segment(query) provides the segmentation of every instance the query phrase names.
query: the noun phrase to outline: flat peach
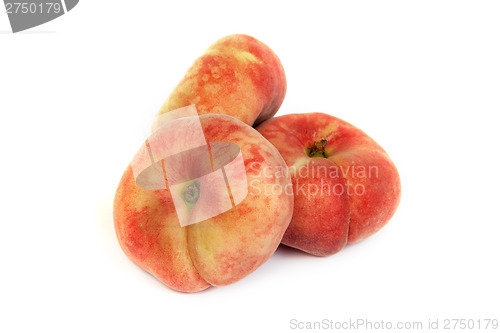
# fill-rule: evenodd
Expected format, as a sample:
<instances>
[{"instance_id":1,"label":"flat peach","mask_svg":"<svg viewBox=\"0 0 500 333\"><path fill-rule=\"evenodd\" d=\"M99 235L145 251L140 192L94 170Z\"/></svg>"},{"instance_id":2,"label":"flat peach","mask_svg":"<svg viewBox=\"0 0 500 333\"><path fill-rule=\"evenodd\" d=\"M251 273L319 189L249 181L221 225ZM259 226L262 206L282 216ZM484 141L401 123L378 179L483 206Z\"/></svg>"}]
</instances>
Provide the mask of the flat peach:
<instances>
[{"instance_id":1,"label":"flat peach","mask_svg":"<svg viewBox=\"0 0 500 333\"><path fill-rule=\"evenodd\" d=\"M341 250L347 243L355 243L373 234L382 228L394 214L399 203L401 194L400 180L396 167L384 149L361 130L342 120L326 114L317 113L287 115L271 119L256 127L259 132L278 148L289 168L292 179L295 201L294 211L291 223L284 236L282 243L319 256L331 255Z\"/></svg>"},{"instance_id":2,"label":"flat peach","mask_svg":"<svg viewBox=\"0 0 500 333\"><path fill-rule=\"evenodd\" d=\"M283 102L286 91L286 80L284 70L278 57L269 47L260 41L247 35L236 34L221 38L209 47L190 67L184 77L172 92L160 110L159 114L190 105L195 104L200 115L210 113L231 115L252 126L272 117L277 111Z\"/></svg>"},{"instance_id":3,"label":"flat peach","mask_svg":"<svg viewBox=\"0 0 500 333\"><path fill-rule=\"evenodd\" d=\"M244 170L248 185L252 184L252 189L240 203L223 213L200 222L181 227L173 199L174 195L168 188L156 190L143 188L136 184L131 165L126 169L116 192L114 203L114 222L118 240L125 254L136 264L152 274L168 286L179 291L194 292L202 290L212 285L221 286L233 283L245 277L265 262L275 251L290 221L293 210L293 195L284 191L278 194L266 190L271 186L285 188L290 185L290 177L288 173L281 177L264 175L263 169L287 169L286 164L276 148L272 145L253 128L230 116L212 114L200 116L201 124L207 141L234 143L240 147L244 163ZM184 188L188 201L194 205L193 212L200 199L212 190L201 182L194 186ZM181 163L178 169L195 170L198 166L193 163ZM161 141L168 146L174 139ZM232 177L242 177L235 173Z\"/></svg>"}]
</instances>

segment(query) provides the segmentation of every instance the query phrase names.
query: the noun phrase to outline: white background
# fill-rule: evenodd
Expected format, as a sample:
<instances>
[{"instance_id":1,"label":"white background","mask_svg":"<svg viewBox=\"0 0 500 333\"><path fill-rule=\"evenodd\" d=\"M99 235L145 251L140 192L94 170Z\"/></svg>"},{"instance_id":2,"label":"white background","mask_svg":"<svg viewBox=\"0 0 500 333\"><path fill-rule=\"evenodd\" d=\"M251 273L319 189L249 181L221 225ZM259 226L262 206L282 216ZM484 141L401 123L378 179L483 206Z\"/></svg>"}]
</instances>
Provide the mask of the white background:
<instances>
[{"instance_id":1,"label":"white background","mask_svg":"<svg viewBox=\"0 0 500 333\"><path fill-rule=\"evenodd\" d=\"M500 250L499 178L500 46L500 1L303 1L299 2L247 1L95 1L83 0L65 16L25 32L12 35L6 14L0 13L0 69L1 215L0 332L258 332L291 332L290 320L307 321L363 319L374 321L423 321L425 329L428 320L500 318L499 256ZM112 199L121 174L149 131L154 115L191 63L215 40L230 33L247 33L265 42L280 56L289 81L286 99L278 114L319 111L345 119L368 133L386 149L398 167L402 181L403 198L395 217L377 234L330 257L320 258L281 248L253 274L234 284L194 294L176 293L130 262L118 246L112 223Z\"/></svg>"}]
</instances>

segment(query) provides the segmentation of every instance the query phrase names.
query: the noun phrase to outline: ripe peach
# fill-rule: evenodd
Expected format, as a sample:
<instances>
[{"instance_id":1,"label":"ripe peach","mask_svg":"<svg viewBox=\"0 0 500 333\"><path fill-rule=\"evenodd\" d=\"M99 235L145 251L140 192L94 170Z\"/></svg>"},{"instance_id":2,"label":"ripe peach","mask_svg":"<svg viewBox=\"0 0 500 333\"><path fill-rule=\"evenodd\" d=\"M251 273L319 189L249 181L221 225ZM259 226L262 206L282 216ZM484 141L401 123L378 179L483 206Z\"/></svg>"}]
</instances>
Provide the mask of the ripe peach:
<instances>
[{"instance_id":1,"label":"ripe peach","mask_svg":"<svg viewBox=\"0 0 500 333\"><path fill-rule=\"evenodd\" d=\"M268 46L256 39L246 35L236 34L221 38L209 47L192 65L183 78L170 95L160 110L160 114L189 105L195 104L200 115L211 113L231 115L252 126L272 117L282 104L286 90L286 80L284 70L278 57Z\"/></svg>"},{"instance_id":2,"label":"ripe peach","mask_svg":"<svg viewBox=\"0 0 500 333\"><path fill-rule=\"evenodd\" d=\"M283 238L282 243L319 256L331 255L341 250L347 242L352 243L359 241L373 234L383 227L394 214L399 203L401 193L399 176L396 167L383 148L361 130L342 120L329 115L317 113L294 114L273 118L259 125L257 129L261 134L277 147L289 168L292 179L295 202L292 220Z\"/></svg>"},{"instance_id":3,"label":"ripe peach","mask_svg":"<svg viewBox=\"0 0 500 333\"><path fill-rule=\"evenodd\" d=\"M291 183L288 172L284 177L263 176L262 168L288 168L277 149L253 128L231 116L218 114L200 115L201 126L214 155L214 143L220 142L233 143L239 146L244 163L243 172L225 175L240 182L245 176L247 183L260 190L250 192L237 200L234 191L231 199L237 203L234 207L200 222L183 226L179 222L182 213L177 208L175 200L180 194L168 188L160 189L148 189L137 185L131 164L127 167L116 192L114 203L114 224L119 243L126 255L135 263L172 288L183 292L194 292L202 290L212 285L219 286L227 285L242 279L260 266L274 253L290 221L293 210L293 196L284 191L277 195L264 189L270 186L288 187ZM217 208L219 193L215 193L211 181L194 181L181 189L181 194L191 215L200 213L197 205L203 200L210 203L209 209ZM194 161L196 156L188 152L176 160L173 167L176 177L186 177L204 167ZM166 131L162 140L156 140L161 149L170 149L179 138L178 130ZM193 132L190 128L179 131L189 135ZM165 165L171 163L170 159L165 159Z\"/></svg>"}]
</instances>

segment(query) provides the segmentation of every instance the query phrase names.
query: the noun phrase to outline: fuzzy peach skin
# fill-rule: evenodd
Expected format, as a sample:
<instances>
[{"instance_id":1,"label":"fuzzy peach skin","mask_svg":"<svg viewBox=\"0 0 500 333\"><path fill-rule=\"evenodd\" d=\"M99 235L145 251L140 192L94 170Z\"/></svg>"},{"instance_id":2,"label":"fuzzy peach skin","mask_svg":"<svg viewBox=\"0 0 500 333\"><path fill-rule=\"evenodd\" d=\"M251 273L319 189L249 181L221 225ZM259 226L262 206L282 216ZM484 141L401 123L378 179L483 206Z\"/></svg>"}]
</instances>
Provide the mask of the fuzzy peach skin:
<instances>
[{"instance_id":1,"label":"fuzzy peach skin","mask_svg":"<svg viewBox=\"0 0 500 333\"><path fill-rule=\"evenodd\" d=\"M293 195L284 191L278 194L265 190L270 186L286 187L291 184L289 173L284 177L276 177L263 173L262 169L288 168L278 151L253 128L230 116L212 114L199 116L207 142L232 142L240 147L244 161L247 181L253 188L241 203L222 214L201 222L181 228L169 189L155 190L145 189L136 185L130 164L126 170L117 189L114 202L114 222L117 238L125 254L136 264L175 290L187 292L200 291L210 286L224 286L242 279L260 266L273 254L290 222L293 210ZM187 164L185 168L196 167Z\"/></svg>"},{"instance_id":2,"label":"fuzzy peach skin","mask_svg":"<svg viewBox=\"0 0 500 333\"><path fill-rule=\"evenodd\" d=\"M190 67L184 77L169 96L159 112L161 114L188 105L195 104L200 115L211 113L230 115L252 126L272 117L277 111L283 102L286 91L286 80L284 70L278 57L267 45L252 37L240 34L225 36L212 44Z\"/></svg>"},{"instance_id":3,"label":"fuzzy peach skin","mask_svg":"<svg viewBox=\"0 0 500 333\"><path fill-rule=\"evenodd\" d=\"M400 179L396 167L384 149L361 130L338 118L323 113L309 113L307 114L291 114L271 119L258 126L257 130L273 144L277 147L288 165L292 179L295 203L292 221L283 238L282 243L318 256L326 256L338 252L348 243L355 243L373 234L382 228L394 214L399 204L401 193Z\"/></svg>"}]
</instances>

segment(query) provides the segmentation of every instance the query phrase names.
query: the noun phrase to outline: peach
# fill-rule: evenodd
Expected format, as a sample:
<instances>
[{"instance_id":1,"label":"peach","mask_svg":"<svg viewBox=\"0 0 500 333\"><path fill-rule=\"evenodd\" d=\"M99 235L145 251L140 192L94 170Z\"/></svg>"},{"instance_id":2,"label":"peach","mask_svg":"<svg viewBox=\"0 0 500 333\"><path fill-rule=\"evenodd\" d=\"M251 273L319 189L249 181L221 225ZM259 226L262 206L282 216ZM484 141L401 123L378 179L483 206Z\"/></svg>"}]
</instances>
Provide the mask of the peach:
<instances>
[{"instance_id":1,"label":"peach","mask_svg":"<svg viewBox=\"0 0 500 333\"><path fill-rule=\"evenodd\" d=\"M211 45L190 67L184 77L171 93L158 114L160 114L189 105L195 104L200 115L210 113L230 115L252 126L272 117L282 104L286 91L286 80L284 70L278 57L268 46L256 39L246 35L237 34L223 37Z\"/></svg>"},{"instance_id":2,"label":"peach","mask_svg":"<svg viewBox=\"0 0 500 333\"><path fill-rule=\"evenodd\" d=\"M292 183L288 173L281 177L264 175L262 169L288 168L275 147L253 128L231 116L219 114L208 114L199 117L205 137L213 154L217 141L239 145L242 158L242 173L235 172L229 176L241 183L242 177L246 177L246 183L259 190L250 192L237 200L236 193L232 192L233 208L193 224L189 218L199 213L198 204L203 200L210 203L209 209L215 209L221 202L210 181L191 182L177 193L167 187L163 189L149 189L139 186L137 182L147 180L139 177L135 178L132 164L128 166L118 186L114 202L114 222L117 238L125 254L136 264L175 290L186 292L198 292L210 286L224 286L240 280L255 270L271 256L279 245L283 235L290 222L293 210L293 195L285 192L277 194L264 190L270 186L287 187ZM181 155L174 163L174 173L177 178L187 177L194 172L198 172L203 166L194 162L195 154L189 152ZM173 129L165 132L165 137L156 141L160 149L170 149L180 137ZM188 225L181 226L180 217L183 213L178 210L174 199L179 197L179 192L186 203ZM188 136L192 131L182 129ZM171 162L165 158L167 166ZM164 179L169 183L172 178ZM225 149L223 144L219 149Z\"/></svg>"},{"instance_id":3,"label":"peach","mask_svg":"<svg viewBox=\"0 0 500 333\"><path fill-rule=\"evenodd\" d=\"M259 125L256 129L274 145L278 148L288 167L292 178L294 197L294 210L292 220L282 240L283 244L320 256L326 256L338 252L348 243L355 243L373 234L382 228L394 214L399 203L401 193L400 180L396 167L384 149L361 130L342 120L322 113L311 113L307 114L292 114L274 118Z\"/></svg>"}]
</instances>

